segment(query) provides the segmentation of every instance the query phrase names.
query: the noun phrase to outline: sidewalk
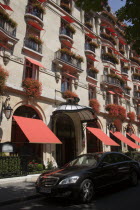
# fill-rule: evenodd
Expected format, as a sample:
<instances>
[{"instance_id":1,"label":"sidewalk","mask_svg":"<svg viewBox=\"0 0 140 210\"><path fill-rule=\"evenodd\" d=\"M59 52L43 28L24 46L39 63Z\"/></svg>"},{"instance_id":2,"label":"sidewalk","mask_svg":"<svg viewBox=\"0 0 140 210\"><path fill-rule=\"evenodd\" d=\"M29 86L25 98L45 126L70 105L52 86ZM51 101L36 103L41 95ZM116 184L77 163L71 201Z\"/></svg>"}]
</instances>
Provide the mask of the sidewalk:
<instances>
[{"instance_id":1,"label":"sidewalk","mask_svg":"<svg viewBox=\"0 0 140 210\"><path fill-rule=\"evenodd\" d=\"M35 175L31 176L32 175L25 177L20 177L4 179L0 179L0 206L11 204L17 202L31 199L40 197L40 195L36 193L35 186L35 182L37 178L40 175Z\"/></svg>"}]
</instances>

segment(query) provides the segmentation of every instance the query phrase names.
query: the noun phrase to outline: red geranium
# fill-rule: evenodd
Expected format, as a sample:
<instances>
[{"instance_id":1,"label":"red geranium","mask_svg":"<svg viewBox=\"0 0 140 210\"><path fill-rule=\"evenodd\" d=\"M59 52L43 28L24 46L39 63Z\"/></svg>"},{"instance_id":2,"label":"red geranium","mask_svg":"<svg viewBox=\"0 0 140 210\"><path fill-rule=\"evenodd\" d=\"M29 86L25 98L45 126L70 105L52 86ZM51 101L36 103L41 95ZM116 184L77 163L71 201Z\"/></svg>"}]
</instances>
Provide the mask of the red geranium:
<instances>
[{"instance_id":1,"label":"red geranium","mask_svg":"<svg viewBox=\"0 0 140 210\"><path fill-rule=\"evenodd\" d=\"M126 109L123 107L119 105L115 104L108 104L105 109L107 110L105 111L108 111L110 116L113 117L115 117L116 119L116 117L120 119L121 120L127 119L126 118Z\"/></svg>"},{"instance_id":2,"label":"red geranium","mask_svg":"<svg viewBox=\"0 0 140 210\"><path fill-rule=\"evenodd\" d=\"M0 92L2 92L4 90L7 77L9 76L9 74L0 64Z\"/></svg>"},{"instance_id":3,"label":"red geranium","mask_svg":"<svg viewBox=\"0 0 140 210\"><path fill-rule=\"evenodd\" d=\"M26 78L23 82L23 88L26 93L26 95L33 97L39 97L41 95L42 89L42 83L41 83L37 80L32 79L30 78Z\"/></svg>"},{"instance_id":4,"label":"red geranium","mask_svg":"<svg viewBox=\"0 0 140 210\"><path fill-rule=\"evenodd\" d=\"M91 99L89 102L89 104L96 113L99 113L100 111L100 105L97 99Z\"/></svg>"},{"instance_id":5,"label":"red geranium","mask_svg":"<svg viewBox=\"0 0 140 210\"><path fill-rule=\"evenodd\" d=\"M135 120L135 118L136 116L134 112L128 112L127 115L128 119L129 117L130 122L134 122Z\"/></svg>"},{"instance_id":6,"label":"red geranium","mask_svg":"<svg viewBox=\"0 0 140 210\"><path fill-rule=\"evenodd\" d=\"M117 130L117 131L121 131L122 129L122 123L120 119L116 119L115 121L114 119L114 124Z\"/></svg>"},{"instance_id":7,"label":"red geranium","mask_svg":"<svg viewBox=\"0 0 140 210\"><path fill-rule=\"evenodd\" d=\"M64 99L77 97L79 96L75 93L69 90L68 90L64 92L63 93L63 97Z\"/></svg>"}]
</instances>

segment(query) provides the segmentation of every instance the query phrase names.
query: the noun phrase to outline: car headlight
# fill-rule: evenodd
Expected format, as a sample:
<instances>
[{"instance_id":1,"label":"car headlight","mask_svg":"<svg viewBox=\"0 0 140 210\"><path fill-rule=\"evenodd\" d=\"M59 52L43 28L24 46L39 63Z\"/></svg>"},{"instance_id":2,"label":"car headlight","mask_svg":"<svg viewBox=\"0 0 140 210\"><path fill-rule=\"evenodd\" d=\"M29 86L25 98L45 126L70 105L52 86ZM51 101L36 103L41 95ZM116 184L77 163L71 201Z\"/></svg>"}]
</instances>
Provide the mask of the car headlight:
<instances>
[{"instance_id":1,"label":"car headlight","mask_svg":"<svg viewBox=\"0 0 140 210\"><path fill-rule=\"evenodd\" d=\"M63 180L58 184L60 185L64 185L69 184L76 183L79 178L79 176L72 176L74 177L70 177Z\"/></svg>"}]
</instances>

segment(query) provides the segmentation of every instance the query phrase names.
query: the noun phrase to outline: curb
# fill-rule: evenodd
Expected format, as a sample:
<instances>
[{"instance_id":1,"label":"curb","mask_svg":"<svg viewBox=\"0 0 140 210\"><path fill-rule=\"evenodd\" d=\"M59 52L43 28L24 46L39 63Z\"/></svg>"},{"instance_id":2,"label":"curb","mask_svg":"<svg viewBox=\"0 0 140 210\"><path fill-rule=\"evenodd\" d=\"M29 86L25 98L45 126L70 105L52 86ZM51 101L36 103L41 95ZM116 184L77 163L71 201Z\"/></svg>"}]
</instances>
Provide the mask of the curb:
<instances>
[{"instance_id":1,"label":"curb","mask_svg":"<svg viewBox=\"0 0 140 210\"><path fill-rule=\"evenodd\" d=\"M20 198L17 198L13 199L0 202L0 206L3 206L11 204L20 202L30 200L37 198L39 198L43 196L39 194L35 194L35 195L28 196Z\"/></svg>"}]
</instances>

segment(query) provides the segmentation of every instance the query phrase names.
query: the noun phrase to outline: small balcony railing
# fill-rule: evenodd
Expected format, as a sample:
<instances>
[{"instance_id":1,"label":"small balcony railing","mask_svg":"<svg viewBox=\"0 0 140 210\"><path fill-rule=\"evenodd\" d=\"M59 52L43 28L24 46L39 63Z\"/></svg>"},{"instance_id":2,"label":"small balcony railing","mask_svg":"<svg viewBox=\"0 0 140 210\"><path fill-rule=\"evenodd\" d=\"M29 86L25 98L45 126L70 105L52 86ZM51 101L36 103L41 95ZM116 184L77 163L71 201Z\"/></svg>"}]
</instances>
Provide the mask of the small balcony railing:
<instances>
[{"instance_id":1,"label":"small balcony railing","mask_svg":"<svg viewBox=\"0 0 140 210\"><path fill-rule=\"evenodd\" d=\"M102 60L110 62L114 64L116 64L116 63L111 57L104 55L101 56Z\"/></svg>"},{"instance_id":2,"label":"small balcony railing","mask_svg":"<svg viewBox=\"0 0 140 210\"><path fill-rule=\"evenodd\" d=\"M89 50L95 53L95 48L91 45L89 43L85 43L85 50Z\"/></svg>"},{"instance_id":3,"label":"small balcony railing","mask_svg":"<svg viewBox=\"0 0 140 210\"><path fill-rule=\"evenodd\" d=\"M9 23L4 20L1 18L0 21L0 28L2 28L5 32L11 36L16 37L16 28L12 28Z\"/></svg>"},{"instance_id":4,"label":"small balcony railing","mask_svg":"<svg viewBox=\"0 0 140 210\"><path fill-rule=\"evenodd\" d=\"M140 92L134 92L134 98L140 99Z\"/></svg>"},{"instance_id":5,"label":"small balcony railing","mask_svg":"<svg viewBox=\"0 0 140 210\"><path fill-rule=\"evenodd\" d=\"M42 45L35 42L31 40L29 40L28 38L24 40L24 46L29 48L41 54L42 54Z\"/></svg>"},{"instance_id":6,"label":"small balcony railing","mask_svg":"<svg viewBox=\"0 0 140 210\"><path fill-rule=\"evenodd\" d=\"M42 20L43 20L43 13L42 13L36 8L31 5L28 5L26 8L26 13L32 14L33 15L37 17Z\"/></svg>"},{"instance_id":7,"label":"small balcony railing","mask_svg":"<svg viewBox=\"0 0 140 210\"><path fill-rule=\"evenodd\" d=\"M125 93L128 95L130 95L130 90L125 90Z\"/></svg>"},{"instance_id":8,"label":"small balcony railing","mask_svg":"<svg viewBox=\"0 0 140 210\"><path fill-rule=\"evenodd\" d=\"M62 53L61 51L57 51L55 54L55 59L58 59L62 61L75 67L76 68L82 69L81 68L81 62L74 58L69 55L65 54L67 53Z\"/></svg>"},{"instance_id":9,"label":"small balcony railing","mask_svg":"<svg viewBox=\"0 0 140 210\"><path fill-rule=\"evenodd\" d=\"M140 77L135 75L133 75L132 78L132 80L135 80L140 81Z\"/></svg>"},{"instance_id":10,"label":"small balcony railing","mask_svg":"<svg viewBox=\"0 0 140 210\"><path fill-rule=\"evenodd\" d=\"M126 69L121 69L121 73L128 74L128 70Z\"/></svg>"},{"instance_id":11,"label":"small balcony railing","mask_svg":"<svg viewBox=\"0 0 140 210\"><path fill-rule=\"evenodd\" d=\"M71 38L72 39L73 39L73 35L72 32L65 28L60 28L60 35L65 35Z\"/></svg>"},{"instance_id":12,"label":"small balcony railing","mask_svg":"<svg viewBox=\"0 0 140 210\"><path fill-rule=\"evenodd\" d=\"M97 79L97 73L93 72L93 71L88 69L87 72L87 76L91 77L95 79Z\"/></svg>"},{"instance_id":13,"label":"small balcony railing","mask_svg":"<svg viewBox=\"0 0 140 210\"><path fill-rule=\"evenodd\" d=\"M122 89L124 90L122 91L126 91L124 89L124 85L122 84L121 83L119 79L110 77L111 76L106 75L102 75L102 81L101 79L102 83L105 83L119 87Z\"/></svg>"}]
</instances>

